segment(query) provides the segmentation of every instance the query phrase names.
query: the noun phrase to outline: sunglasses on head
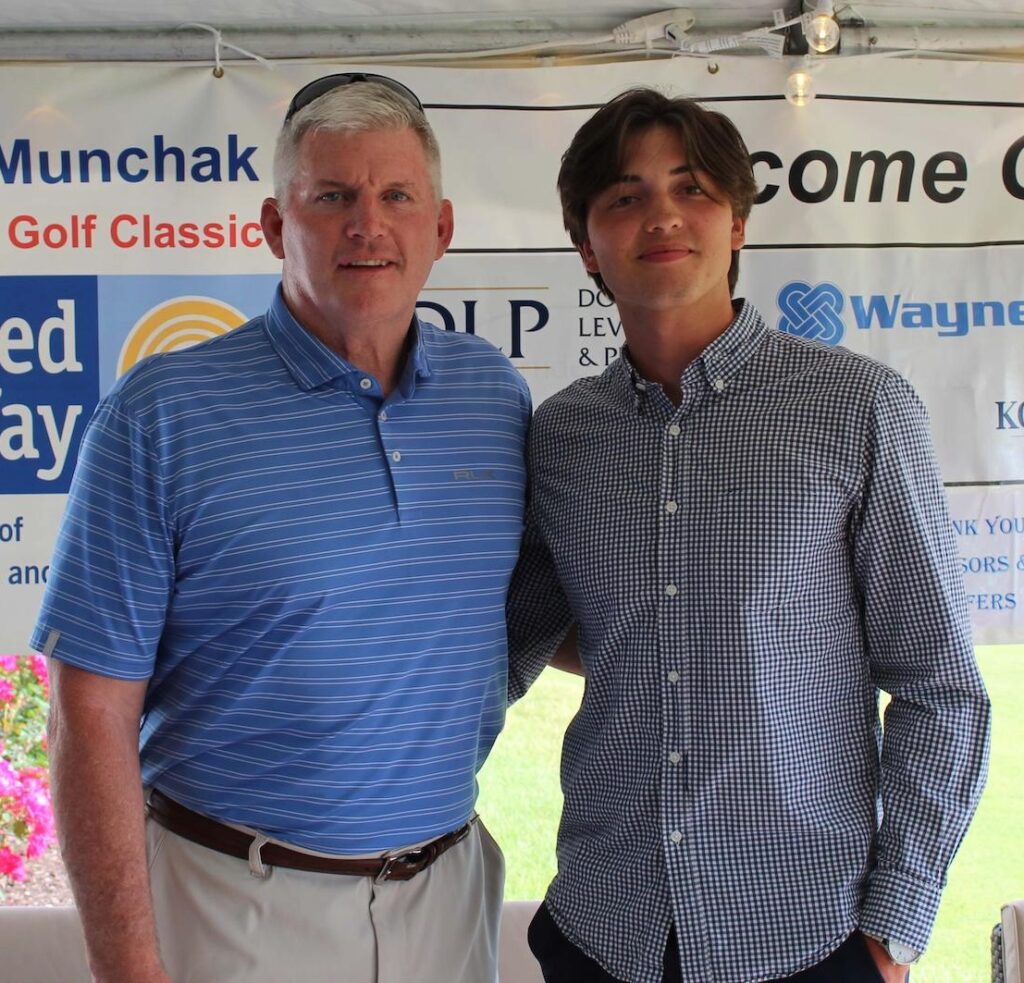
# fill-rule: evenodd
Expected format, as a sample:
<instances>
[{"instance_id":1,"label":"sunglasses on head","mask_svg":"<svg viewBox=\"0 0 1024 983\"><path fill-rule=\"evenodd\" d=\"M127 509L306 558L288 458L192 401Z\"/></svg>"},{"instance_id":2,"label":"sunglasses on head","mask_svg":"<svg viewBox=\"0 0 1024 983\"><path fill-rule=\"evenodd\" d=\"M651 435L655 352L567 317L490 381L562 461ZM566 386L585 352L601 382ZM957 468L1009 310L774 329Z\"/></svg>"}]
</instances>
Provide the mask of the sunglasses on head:
<instances>
[{"instance_id":1,"label":"sunglasses on head","mask_svg":"<svg viewBox=\"0 0 1024 983\"><path fill-rule=\"evenodd\" d=\"M298 112L320 97L337 88L357 83L370 82L382 85L397 93L422 112L424 108L417 96L405 85L389 77L370 73L353 72L332 74L312 81L299 90L291 100L285 118L285 124Z\"/></svg>"}]
</instances>

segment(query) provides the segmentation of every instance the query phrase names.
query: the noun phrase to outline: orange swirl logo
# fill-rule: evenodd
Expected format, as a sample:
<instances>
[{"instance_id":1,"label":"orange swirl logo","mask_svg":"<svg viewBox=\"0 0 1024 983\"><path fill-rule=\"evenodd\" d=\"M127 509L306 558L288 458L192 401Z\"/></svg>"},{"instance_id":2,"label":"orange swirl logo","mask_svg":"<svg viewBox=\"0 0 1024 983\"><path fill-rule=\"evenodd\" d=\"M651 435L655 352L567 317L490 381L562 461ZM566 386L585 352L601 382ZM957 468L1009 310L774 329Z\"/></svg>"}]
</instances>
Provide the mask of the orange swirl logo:
<instances>
[{"instance_id":1,"label":"orange swirl logo","mask_svg":"<svg viewBox=\"0 0 1024 983\"><path fill-rule=\"evenodd\" d=\"M246 322L247 317L226 302L207 297L185 296L164 302L147 311L135 324L122 346L117 365L117 377L121 376L141 360L154 354L183 349L230 331Z\"/></svg>"}]
</instances>

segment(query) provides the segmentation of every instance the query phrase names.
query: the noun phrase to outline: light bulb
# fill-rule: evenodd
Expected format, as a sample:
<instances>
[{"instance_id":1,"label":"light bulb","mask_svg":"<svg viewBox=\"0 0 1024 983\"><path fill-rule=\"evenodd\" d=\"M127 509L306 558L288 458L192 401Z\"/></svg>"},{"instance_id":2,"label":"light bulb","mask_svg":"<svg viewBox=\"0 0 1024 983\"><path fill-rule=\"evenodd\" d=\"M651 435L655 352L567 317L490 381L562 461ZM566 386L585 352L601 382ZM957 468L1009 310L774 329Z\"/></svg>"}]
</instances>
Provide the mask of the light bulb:
<instances>
[{"instance_id":1,"label":"light bulb","mask_svg":"<svg viewBox=\"0 0 1024 983\"><path fill-rule=\"evenodd\" d=\"M835 48L840 40L840 27L830 12L817 12L810 20L805 30L805 34L809 47L819 53L825 53Z\"/></svg>"},{"instance_id":2,"label":"light bulb","mask_svg":"<svg viewBox=\"0 0 1024 983\"><path fill-rule=\"evenodd\" d=\"M798 69L789 75L786 86L786 99L794 106L802 107L814 100L815 94L811 74L803 69Z\"/></svg>"}]
</instances>

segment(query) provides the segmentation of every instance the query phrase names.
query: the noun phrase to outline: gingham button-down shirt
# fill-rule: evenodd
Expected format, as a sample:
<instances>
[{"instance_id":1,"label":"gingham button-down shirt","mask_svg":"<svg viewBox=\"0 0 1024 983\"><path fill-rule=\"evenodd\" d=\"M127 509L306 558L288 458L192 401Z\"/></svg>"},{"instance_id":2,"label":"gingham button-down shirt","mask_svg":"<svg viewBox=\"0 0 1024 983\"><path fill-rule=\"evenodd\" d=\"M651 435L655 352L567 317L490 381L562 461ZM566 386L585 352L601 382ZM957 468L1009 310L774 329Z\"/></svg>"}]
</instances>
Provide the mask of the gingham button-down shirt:
<instances>
[{"instance_id":1,"label":"gingham button-down shirt","mask_svg":"<svg viewBox=\"0 0 1024 983\"><path fill-rule=\"evenodd\" d=\"M638 983L659 981L670 922L678 931L684 981L729 983L786 976L821 961L854 928L924 948L948 867L974 809L986 772L990 707L975 665L957 557L924 410L910 386L893 371L862 356L770 331L752 306L743 304L731 326L685 369L679 407L634 371L626 352L601 375L576 382L537 410L530 438L532 500L523 550L510 595L510 698L524 693L573 619L588 680L581 709L566 732L562 766L564 809L558 844L559 870L546 899L566 936L615 976ZM877 710L879 689L892 693L882 742Z\"/></svg>"}]
</instances>

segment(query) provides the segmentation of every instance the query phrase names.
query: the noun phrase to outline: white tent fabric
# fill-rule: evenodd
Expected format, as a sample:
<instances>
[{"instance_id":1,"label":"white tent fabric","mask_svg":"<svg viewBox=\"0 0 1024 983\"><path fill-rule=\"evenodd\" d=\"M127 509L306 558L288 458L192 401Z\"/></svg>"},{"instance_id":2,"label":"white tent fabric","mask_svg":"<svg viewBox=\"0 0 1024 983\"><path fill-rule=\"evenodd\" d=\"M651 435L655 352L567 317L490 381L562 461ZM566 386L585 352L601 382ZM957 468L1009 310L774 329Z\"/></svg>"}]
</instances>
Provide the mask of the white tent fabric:
<instances>
[{"instance_id":1,"label":"white tent fabric","mask_svg":"<svg viewBox=\"0 0 1024 983\"><path fill-rule=\"evenodd\" d=\"M7 29L164 28L196 19L226 28L272 28L284 30L327 25L400 25L412 18L430 18L441 30L447 17L480 22L482 27L518 24L529 21L588 27L603 21L606 26L659 9L648 0L559 0L524 6L516 0L389 0L386 15L380 5L362 0L201 0L180 0L159 4L133 4L118 0L6 0L0 22ZM940 4L915 0L890 0L886 2L858 2L852 5L837 4L840 16L857 17L869 25L1024 26L1024 5L1006 0L948 0ZM770 24L774 7L787 7L783 1L754 3L743 0L695 0L681 5L694 11L701 26Z\"/></svg>"},{"instance_id":2,"label":"white tent fabric","mask_svg":"<svg viewBox=\"0 0 1024 983\"><path fill-rule=\"evenodd\" d=\"M537 43L577 42L588 36L606 36L624 21L670 9L642 0L556 0L524 6L516 0L389 0L384 14L380 4L358 0L174 0L160 4L129 3L124 0L5 0L0 15L0 60L209 60L212 41L199 29L182 27L199 21L223 32L225 40L267 58L386 56L487 49ZM838 20L846 27L843 52L890 49L1012 52L1013 57L1024 58L1024 4L1017 0L948 0L940 4L911 0L848 3L836 2ZM773 25L773 10L781 8L787 20L815 6L816 0L782 0L754 3L743 0L694 0L682 9L693 13L692 36L729 35ZM224 59L241 57L240 52L224 49Z\"/></svg>"}]
</instances>

